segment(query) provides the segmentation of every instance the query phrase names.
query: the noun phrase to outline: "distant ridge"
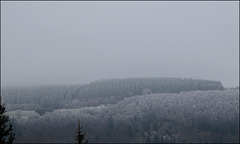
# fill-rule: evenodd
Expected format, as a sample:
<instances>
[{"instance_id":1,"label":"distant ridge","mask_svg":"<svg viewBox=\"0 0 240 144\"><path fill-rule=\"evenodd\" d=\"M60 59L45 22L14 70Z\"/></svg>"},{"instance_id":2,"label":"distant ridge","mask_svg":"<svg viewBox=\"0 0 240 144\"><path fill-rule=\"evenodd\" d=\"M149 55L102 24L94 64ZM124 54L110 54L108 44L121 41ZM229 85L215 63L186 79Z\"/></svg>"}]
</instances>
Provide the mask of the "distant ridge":
<instances>
[{"instance_id":1,"label":"distant ridge","mask_svg":"<svg viewBox=\"0 0 240 144\"><path fill-rule=\"evenodd\" d=\"M168 77L160 78L159 77L151 78L143 77L145 78L136 78L114 79L107 79L99 80L80 86L77 93L79 93L74 97L82 97L85 95L87 95L91 97L95 97L122 96L128 96L130 92L131 94L129 95L141 95L144 88L145 89L149 89L154 93L178 93L182 91L201 90L223 90L224 88L221 82L219 81L203 80L199 79L183 78L172 78Z\"/></svg>"},{"instance_id":2,"label":"distant ridge","mask_svg":"<svg viewBox=\"0 0 240 144\"><path fill-rule=\"evenodd\" d=\"M145 78L134 78L116 79L112 79L98 80L87 84L75 85L54 85L34 87L31 88L5 89L2 90L2 97L5 102L9 104L9 110L19 109L26 110L33 110L41 108L48 109L75 108L91 106L98 106L96 105L115 103L122 100L127 97L131 97L137 95L142 95L154 93L178 93L184 91L194 91L198 90L202 91L215 90L224 90L224 88L220 81L203 80L199 79L175 78L149 78L143 77Z\"/></svg>"}]
</instances>

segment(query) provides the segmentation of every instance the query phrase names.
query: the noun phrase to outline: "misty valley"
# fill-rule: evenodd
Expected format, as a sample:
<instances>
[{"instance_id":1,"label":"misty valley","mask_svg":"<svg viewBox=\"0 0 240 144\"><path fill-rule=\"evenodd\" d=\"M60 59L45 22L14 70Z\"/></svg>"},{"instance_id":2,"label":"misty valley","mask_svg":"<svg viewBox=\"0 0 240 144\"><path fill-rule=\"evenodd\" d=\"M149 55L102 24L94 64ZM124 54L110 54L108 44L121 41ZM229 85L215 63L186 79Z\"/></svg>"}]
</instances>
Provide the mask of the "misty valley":
<instances>
[{"instance_id":1,"label":"misty valley","mask_svg":"<svg viewBox=\"0 0 240 144\"><path fill-rule=\"evenodd\" d=\"M224 88L220 81L180 78L147 78L142 78L108 79L91 82L86 84L72 85L56 85L14 88L2 88L1 92L2 102L6 107L6 113L10 118L16 138L14 142L46 142L71 143L75 142L74 135L79 119L85 131L89 143L100 142L114 142L163 143L168 142L172 143L179 142L239 142L239 87L228 89Z\"/></svg>"}]
</instances>

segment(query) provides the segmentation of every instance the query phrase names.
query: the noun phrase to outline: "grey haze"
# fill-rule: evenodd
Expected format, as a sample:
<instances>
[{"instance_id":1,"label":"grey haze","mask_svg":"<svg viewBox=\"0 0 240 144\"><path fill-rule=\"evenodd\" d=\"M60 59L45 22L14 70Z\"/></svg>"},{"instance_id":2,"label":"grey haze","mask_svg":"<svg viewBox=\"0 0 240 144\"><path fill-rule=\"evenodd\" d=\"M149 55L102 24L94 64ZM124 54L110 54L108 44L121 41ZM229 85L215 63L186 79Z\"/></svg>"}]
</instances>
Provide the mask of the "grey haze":
<instances>
[{"instance_id":1,"label":"grey haze","mask_svg":"<svg viewBox=\"0 0 240 144\"><path fill-rule=\"evenodd\" d=\"M169 77L196 78L222 81L223 85L227 87L239 85L239 13L239 2L1 2L1 82L2 86L20 86L58 84L69 84L84 83L100 79L113 78L142 77Z\"/></svg>"}]
</instances>

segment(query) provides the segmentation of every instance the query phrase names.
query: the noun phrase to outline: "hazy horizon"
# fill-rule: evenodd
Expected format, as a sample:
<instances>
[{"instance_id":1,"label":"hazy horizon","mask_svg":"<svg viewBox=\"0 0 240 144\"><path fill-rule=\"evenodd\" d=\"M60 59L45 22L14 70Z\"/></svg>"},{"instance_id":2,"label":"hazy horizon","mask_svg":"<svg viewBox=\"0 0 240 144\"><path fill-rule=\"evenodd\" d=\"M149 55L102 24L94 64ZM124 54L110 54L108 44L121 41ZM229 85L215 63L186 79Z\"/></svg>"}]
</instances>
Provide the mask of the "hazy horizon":
<instances>
[{"instance_id":1,"label":"hazy horizon","mask_svg":"<svg viewBox=\"0 0 240 144\"><path fill-rule=\"evenodd\" d=\"M234 87L239 86L239 2L1 2L1 83L2 87L16 87L23 86L81 84L103 79L138 77L165 77L203 79L218 81L222 83L224 87Z\"/></svg>"},{"instance_id":2,"label":"hazy horizon","mask_svg":"<svg viewBox=\"0 0 240 144\"><path fill-rule=\"evenodd\" d=\"M197 79L193 78L181 77L126 77L124 78L111 78L101 79L97 79L92 81L81 83L67 83L63 84L57 83L53 84L55 83L49 84L43 84L27 85L13 85L9 86L9 85L2 86L3 89L16 88L35 88L40 87L57 86L69 86L80 85L91 84L89 83L100 81L111 80L128 79L145 78L171 78L182 79L186 79L203 80L216 81L218 80L204 79ZM224 87L227 88L234 88L238 86L239 86L238 84L237 86L229 87Z\"/></svg>"}]
</instances>

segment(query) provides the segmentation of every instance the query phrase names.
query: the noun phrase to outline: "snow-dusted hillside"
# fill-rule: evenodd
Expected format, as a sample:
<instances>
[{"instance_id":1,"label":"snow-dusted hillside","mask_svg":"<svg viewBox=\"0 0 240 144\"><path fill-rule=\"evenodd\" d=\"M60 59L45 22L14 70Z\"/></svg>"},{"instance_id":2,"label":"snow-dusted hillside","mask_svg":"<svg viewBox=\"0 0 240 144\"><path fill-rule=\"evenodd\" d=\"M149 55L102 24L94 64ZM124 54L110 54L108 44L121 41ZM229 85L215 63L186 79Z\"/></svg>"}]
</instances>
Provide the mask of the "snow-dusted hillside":
<instances>
[{"instance_id":1,"label":"snow-dusted hillside","mask_svg":"<svg viewBox=\"0 0 240 144\"><path fill-rule=\"evenodd\" d=\"M183 92L176 94L167 93L157 94L149 94L138 96L129 97L122 100L115 104L111 104L94 107L88 107L77 109L61 109L50 112L40 116L36 113L33 113L24 118L15 118L14 122L16 126L16 130L18 134L16 142L27 142L30 138L30 142L38 141L45 142L57 142L60 138L62 142L73 142L73 139L70 138L77 124L78 119L81 119L83 125L87 131L87 135L92 142L162 142L182 142L186 141L195 142L236 142L239 138L238 121L239 123L239 90L232 90L220 91L217 90L213 91L197 91ZM41 131L45 131L45 133L41 135ZM62 138L64 134L65 139ZM61 131L58 130L60 127Z\"/></svg>"}]
</instances>

